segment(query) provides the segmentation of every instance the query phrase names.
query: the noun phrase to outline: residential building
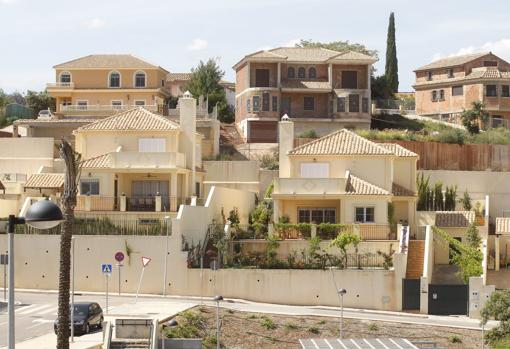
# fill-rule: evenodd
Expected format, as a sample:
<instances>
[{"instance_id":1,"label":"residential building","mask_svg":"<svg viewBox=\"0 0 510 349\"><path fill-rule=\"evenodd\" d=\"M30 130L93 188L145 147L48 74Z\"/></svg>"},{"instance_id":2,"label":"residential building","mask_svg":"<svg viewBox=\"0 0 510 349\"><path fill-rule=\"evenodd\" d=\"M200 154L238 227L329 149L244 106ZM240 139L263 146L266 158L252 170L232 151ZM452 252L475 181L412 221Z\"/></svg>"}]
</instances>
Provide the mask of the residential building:
<instances>
[{"instance_id":1,"label":"residential building","mask_svg":"<svg viewBox=\"0 0 510 349\"><path fill-rule=\"evenodd\" d=\"M417 115L428 116L458 122L461 111L472 108L472 102L482 102L491 116L491 123L492 127L503 126L508 127L510 122L510 63L489 52L457 56L441 59L416 69L416 82L414 86L415 91L416 111Z\"/></svg>"},{"instance_id":2,"label":"residential building","mask_svg":"<svg viewBox=\"0 0 510 349\"><path fill-rule=\"evenodd\" d=\"M338 129L347 128L357 128L370 129L370 109L371 101L370 76L371 68L376 59L370 56L356 52L340 52L319 48L291 48L283 47L274 49L255 52L244 57L232 68L236 70L236 121L248 142L276 142L278 135L277 123L283 115L287 114L295 124L297 134L314 129L318 135L324 135Z\"/></svg>"},{"instance_id":3,"label":"residential building","mask_svg":"<svg viewBox=\"0 0 510 349\"><path fill-rule=\"evenodd\" d=\"M274 183L273 197L274 201L274 221L278 222L281 217L286 217L290 223L324 223L361 224L369 228L378 229L383 232L388 232L388 204L393 203L395 221L407 222L411 227L414 225L416 193L416 167L418 155L396 144L384 143L378 144L366 139L347 129L341 129L316 140L294 148L294 123L284 118L279 124L280 140L279 177Z\"/></svg>"},{"instance_id":4,"label":"residential building","mask_svg":"<svg viewBox=\"0 0 510 349\"><path fill-rule=\"evenodd\" d=\"M76 139L76 150L83 155L77 211L138 211L175 212L179 206L194 196L201 197L203 176L201 153L202 135L196 132L196 100L186 93L180 100L180 123L173 122L167 118L138 106L126 111L81 127L74 131Z\"/></svg>"}]
</instances>

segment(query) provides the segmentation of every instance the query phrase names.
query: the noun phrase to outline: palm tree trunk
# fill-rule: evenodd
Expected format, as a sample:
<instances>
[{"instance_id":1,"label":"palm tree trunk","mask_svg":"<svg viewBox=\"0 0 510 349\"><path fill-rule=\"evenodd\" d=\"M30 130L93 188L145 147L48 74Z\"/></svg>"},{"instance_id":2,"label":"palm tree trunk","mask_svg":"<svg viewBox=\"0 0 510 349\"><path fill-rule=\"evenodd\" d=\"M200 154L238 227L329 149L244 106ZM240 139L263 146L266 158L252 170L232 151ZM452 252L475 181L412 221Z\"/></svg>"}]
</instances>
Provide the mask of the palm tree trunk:
<instances>
[{"instance_id":1,"label":"palm tree trunk","mask_svg":"<svg viewBox=\"0 0 510 349\"><path fill-rule=\"evenodd\" d=\"M62 140L60 148L60 157L64 160L66 169L62 199L62 204L64 220L61 227L60 259L59 282L58 307L57 344L57 349L69 349L70 324L70 312L69 310L70 290L71 248L71 241L73 232L74 216L74 209L76 205L76 200L78 183L80 172L80 155L73 150L71 146L66 140Z\"/></svg>"}]
</instances>

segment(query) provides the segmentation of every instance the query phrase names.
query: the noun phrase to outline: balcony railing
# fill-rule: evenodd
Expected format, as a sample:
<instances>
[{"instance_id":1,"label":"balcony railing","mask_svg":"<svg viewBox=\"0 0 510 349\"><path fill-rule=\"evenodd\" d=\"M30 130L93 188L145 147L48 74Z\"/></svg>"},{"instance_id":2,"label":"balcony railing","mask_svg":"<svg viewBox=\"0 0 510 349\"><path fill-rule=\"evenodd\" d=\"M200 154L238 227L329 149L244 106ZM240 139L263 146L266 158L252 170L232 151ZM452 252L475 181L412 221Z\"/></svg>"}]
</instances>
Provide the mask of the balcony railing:
<instances>
[{"instance_id":1,"label":"balcony railing","mask_svg":"<svg viewBox=\"0 0 510 349\"><path fill-rule=\"evenodd\" d=\"M73 89L74 87L74 83L72 82L57 82L53 83L47 83L47 88L51 89L52 88L60 88Z\"/></svg>"},{"instance_id":2,"label":"balcony railing","mask_svg":"<svg viewBox=\"0 0 510 349\"><path fill-rule=\"evenodd\" d=\"M372 224L368 223L364 224L324 224L314 225L307 223L301 223L299 224L276 224L274 228L274 234L281 239L285 240L290 239L307 239L316 236L320 237L323 240L333 240L338 234L345 233L350 233L359 236L363 241L380 240L395 240L397 235L391 233L389 225L379 224Z\"/></svg>"},{"instance_id":3,"label":"balcony railing","mask_svg":"<svg viewBox=\"0 0 510 349\"><path fill-rule=\"evenodd\" d=\"M103 211L139 212L177 212L181 204L187 204L191 202L190 198L180 197L158 196L132 196L130 197L123 195L117 197L78 195L77 200L76 211L92 212ZM197 206L201 203L197 201Z\"/></svg>"},{"instance_id":4,"label":"balcony railing","mask_svg":"<svg viewBox=\"0 0 510 349\"><path fill-rule=\"evenodd\" d=\"M111 154L111 167L114 168L184 168L186 165L186 159L184 154L176 152L115 152Z\"/></svg>"},{"instance_id":5,"label":"balcony railing","mask_svg":"<svg viewBox=\"0 0 510 349\"><path fill-rule=\"evenodd\" d=\"M282 195L315 195L338 194L345 193L346 178L279 178L274 180L274 189L273 194Z\"/></svg>"},{"instance_id":6,"label":"balcony railing","mask_svg":"<svg viewBox=\"0 0 510 349\"><path fill-rule=\"evenodd\" d=\"M114 112L119 111L123 111L131 109L137 107L136 105L80 105L65 105L61 104L60 110L63 112L99 112L110 111ZM150 111L157 112L161 106L157 105L144 105L140 106Z\"/></svg>"}]
</instances>

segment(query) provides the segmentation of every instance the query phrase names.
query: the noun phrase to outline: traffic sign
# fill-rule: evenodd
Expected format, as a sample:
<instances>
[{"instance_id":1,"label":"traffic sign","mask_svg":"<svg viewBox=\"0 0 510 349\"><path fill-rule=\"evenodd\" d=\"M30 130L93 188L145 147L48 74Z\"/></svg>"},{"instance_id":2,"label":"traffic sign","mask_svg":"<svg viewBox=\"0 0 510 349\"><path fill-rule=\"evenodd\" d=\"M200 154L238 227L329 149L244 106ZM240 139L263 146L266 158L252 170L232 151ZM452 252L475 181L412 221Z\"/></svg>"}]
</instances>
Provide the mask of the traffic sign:
<instances>
[{"instance_id":1,"label":"traffic sign","mask_svg":"<svg viewBox=\"0 0 510 349\"><path fill-rule=\"evenodd\" d=\"M111 274L112 272L112 264L102 264L102 273L107 274Z\"/></svg>"},{"instance_id":2,"label":"traffic sign","mask_svg":"<svg viewBox=\"0 0 510 349\"><path fill-rule=\"evenodd\" d=\"M143 257L142 255L142 261L143 267L146 267L149 263L151 260L151 258L149 257Z\"/></svg>"},{"instance_id":3,"label":"traffic sign","mask_svg":"<svg viewBox=\"0 0 510 349\"><path fill-rule=\"evenodd\" d=\"M120 252L115 253L115 260L120 263L121 262L124 260L124 255L123 253L119 251Z\"/></svg>"}]
</instances>

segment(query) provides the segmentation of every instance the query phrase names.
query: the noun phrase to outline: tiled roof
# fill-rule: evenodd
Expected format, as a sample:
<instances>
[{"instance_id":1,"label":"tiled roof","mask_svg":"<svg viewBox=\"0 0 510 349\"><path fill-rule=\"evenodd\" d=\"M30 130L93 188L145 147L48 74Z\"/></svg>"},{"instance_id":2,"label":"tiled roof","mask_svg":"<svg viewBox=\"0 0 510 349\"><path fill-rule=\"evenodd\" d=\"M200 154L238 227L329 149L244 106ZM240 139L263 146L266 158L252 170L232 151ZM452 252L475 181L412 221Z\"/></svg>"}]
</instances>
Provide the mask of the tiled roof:
<instances>
[{"instance_id":1,"label":"tiled roof","mask_svg":"<svg viewBox=\"0 0 510 349\"><path fill-rule=\"evenodd\" d=\"M498 217L496 219L496 234L509 234L510 232L510 218Z\"/></svg>"},{"instance_id":2,"label":"tiled roof","mask_svg":"<svg viewBox=\"0 0 510 349\"><path fill-rule=\"evenodd\" d=\"M439 227L467 227L475 221L475 211L437 211L436 214L435 225Z\"/></svg>"},{"instance_id":3,"label":"tiled roof","mask_svg":"<svg viewBox=\"0 0 510 349\"><path fill-rule=\"evenodd\" d=\"M110 168L110 153L106 153L83 161L81 163L81 167L89 169L90 168Z\"/></svg>"},{"instance_id":4,"label":"tiled roof","mask_svg":"<svg viewBox=\"0 0 510 349\"><path fill-rule=\"evenodd\" d=\"M481 53L477 53L464 55L460 55L446 58L437 60L431 63L418 68L413 71L418 71L450 67L461 65L484 56L490 54L490 52L483 52Z\"/></svg>"},{"instance_id":5,"label":"tiled roof","mask_svg":"<svg viewBox=\"0 0 510 349\"><path fill-rule=\"evenodd\" d=\"M162 68L132 55L128 54L93 54L76 59L54 66L57 69L106 69L104 68L113 69L149 69Z\"/></svg>"},{"instance_id":6,"label":"tiled roof","mask_svg":"<svg viewBox=\"0 0 510 349\"><path fill-rule=\"evenodd\" d=\"M392 185L392 194L396 196L406 196L406 197L410 196L414 196L417 194L412 191L412 190L405 188L405 187L393 182Z\"/></svg>"},{"instance_id":7,"label":"tiled roof","mask_svg":"<svg viewBox=\"0 0 510 349\"><path fill-rule=\"evenodd\" d=\"M350 174L347 180L345 190L346 194L353 195L389 195L390 193L386 190Z\"/></svg>"},{"instance_id":8,"label":"tiled roof","mask_svg":"<svg viewBox=\"0 0 510 349\"><path fill-rule=\"evenodd\" d=\"M461 82L469 80L484 79L510 79L510 72L500 71L497 68L489 67L478 69L473 69L469 75L465 76L435 80L425 81L415 84L416 87L446 83L450 83Z\"/></svg>"},{"instance_id":9,"label":"tiled roof","mask_svg":"<svg viewBox=\"0 0 510 349\"><path fill-rule=\"evenodd\" d=\"M64 173L39 173L37 174L32 174L28 179L24 186L26 188L35 188L39 189L40 188L57 189L63 187L64 183Z\"/></svg>"},{"instance_id":10,"label":"tiled roof","mask_svg":"<svg viewBox=\"0 0 510 349\"><path fill-rule=\"evenodd\" d=\"M132 130L141 131L161 131L178 130L180 125L158 114L149 111L142 107L137 107L126 111L119 113L107 118L99 120L90 124L78 128L75 132L86 131L128 131Z\"/></svg>"},{"instance_id":11,"label":"tiled roof","mask_svg":"<svg viewBox=\"0 0 510 349\"><path fill-rule=\"evenodd\" d=\"M331 87L328 81L305 80L288 80L281 83L281 87L284 88L297 88L318 89L331 89Z\"/></svg>"},{"instance_id":12,"label":"tiled roof","mask_svg":"<svg viewBox=\"0 0 510 349\"><path fill-rule=\"evenodd\" d=\"M394 143L378 143L378 144L391 152L399 157L418 157L418 154L417 154L398 144Z\"/></svg>"},{"instance_id":13,"label":"tiled roof","mask_svg":"<svg viewBox=\"0 0 510 349\"><path fill-rule=\"evenodd\" d=\"M187 81L191 79L192 73L168 73L166 79L168 81Z\"/></svg>"},{"instance_id":14,"label":"tiled roof","mask_svg":"<svg viewBox=\"0 0 510 349\"><path fill-rule=\"evenodd\" d=\"M393 155L393 153L380 145L360 136L353 132L346 129L341 129L330 134L295 148L288 153L291 155Z\"/></svg>"}]
</instances>

